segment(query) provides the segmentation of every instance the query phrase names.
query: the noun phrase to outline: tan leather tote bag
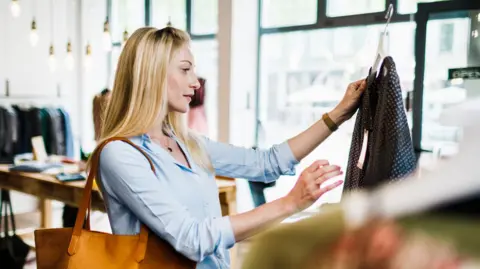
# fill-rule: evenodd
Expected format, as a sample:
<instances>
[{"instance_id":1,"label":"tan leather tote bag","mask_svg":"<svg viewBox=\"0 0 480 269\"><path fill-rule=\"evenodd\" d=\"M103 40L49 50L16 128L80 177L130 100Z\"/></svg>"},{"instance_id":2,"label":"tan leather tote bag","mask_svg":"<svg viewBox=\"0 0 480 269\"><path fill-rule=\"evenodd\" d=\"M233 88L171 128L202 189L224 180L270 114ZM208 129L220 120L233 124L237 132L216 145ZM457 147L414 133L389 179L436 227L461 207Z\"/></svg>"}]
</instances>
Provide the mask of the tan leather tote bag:
<instances>
[{"instance_id":1,"label":"tan leather tote bag","mask_svg":"<svg viewBox=\"0 0 480 269\"><path fill-rule=\"evenodd\" d=\"M100 152L108 142L116 140L124 141L139 150L148 160L153 171L155 172L153 164L147 155L137 146L127 139L116 137L107 140L101 143L93 155L92 163L77 216L74 228L64 228L40 229L35 231L36 256L38 269L104 269L112 268L125 269L157 269L161 268L172 269L188 269L196 267L196 263L175 251L171 245L150 232L146 226L142 224L138 235L115 235L90 230L90 214L91 210L90 203L93 181L98 171ZM87 216L85 229L82 227Z\"/></svg>"}]
</instances>

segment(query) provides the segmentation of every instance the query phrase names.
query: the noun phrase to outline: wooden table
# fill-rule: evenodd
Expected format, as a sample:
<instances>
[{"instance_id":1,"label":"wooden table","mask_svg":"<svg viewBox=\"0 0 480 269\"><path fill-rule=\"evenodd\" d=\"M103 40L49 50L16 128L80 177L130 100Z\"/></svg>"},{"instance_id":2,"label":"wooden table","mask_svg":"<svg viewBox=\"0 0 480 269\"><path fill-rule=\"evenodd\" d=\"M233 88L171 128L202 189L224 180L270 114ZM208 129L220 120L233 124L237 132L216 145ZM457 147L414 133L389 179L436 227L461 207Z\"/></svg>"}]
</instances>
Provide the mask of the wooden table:
<instances>
[{"instance_id":1,"label":"wooden table","mask_svg":"<svg viewBox=\"0 0 480 269\"><path fill-rule=\"evenodd\" d=\"M52 205L51 200L59 201L72 206L78 206L82 198L85 181L64 183L57 180L53 175L38 173L14 172L8 171L8 165L0 165L0 189L5 189L17 191L38 197L40 200L39 206L41 218L40 224L41 228L48 228L52 227ZM222 215L231 215L236 213L236 185L234 180L229 178L218 177L217 182L222 213ZM103 200L97 187L92 192L92 207L94 210L105 211ZM231 263L235 266L237 259L237 247L230 249ZM33 234L29 234L24 240L30 240L31 247L34 248Z\"/></svg>"},{"instance_id":2,"label":"wooden table","mask_svg":"<svg viewBox=\"0 0 480 269\"><path fill-rule=\"evenodd\" d=\"M0 165L0 188L17 191L35 196L40 198L40 210L42 218L41 225L42 229L51 227L51 220L52 208L50 200L56 200L72 206L78 206L82 198L83 193L83 189L85 182L73 182L63 183L56 179L53 175L38 173L14 172L8 171L8 166L4 165ZM235 181L222 178L217 180L217 184L219 188L219 195L222 212L223 215L230 215L236 213L236 188ZM100 191L96 188L92 192L92 207L94 210L105 211L104 203L100 195Z\"/></svg>"}]
</instances>

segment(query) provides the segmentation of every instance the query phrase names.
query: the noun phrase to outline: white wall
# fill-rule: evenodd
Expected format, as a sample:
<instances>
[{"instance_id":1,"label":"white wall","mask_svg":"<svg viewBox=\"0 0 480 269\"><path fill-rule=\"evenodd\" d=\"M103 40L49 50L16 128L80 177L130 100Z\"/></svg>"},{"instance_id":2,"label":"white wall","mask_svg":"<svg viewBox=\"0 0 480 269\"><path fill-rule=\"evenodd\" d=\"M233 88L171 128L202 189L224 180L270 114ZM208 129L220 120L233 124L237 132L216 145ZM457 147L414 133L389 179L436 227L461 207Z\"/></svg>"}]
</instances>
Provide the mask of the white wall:
<instances>
[{"instance_id":1,"label":"white wall","mask_svg":"<svg viewBox=\"0 0 480 269\"><path fill-rule=\"evenodd\" d=\"M80 110L81 117L79 117L80 121L82 140L82 145L90 150L94 145L94 134L92 116L92 106L93 96L101 91L108 86L108 54L103 48L103 24L106 17L106 0L83 0L81 3L81 37L83 46L82 55L84 55L84 51L88 40L92 48L92 63L91 68L87 70L83 67L81 82L82 82L80 95L82 102L80 105ZM85 56L82 59L85 61Z\"/></svg>"},{"instance_id":2,"label":"white wall","mask_svg":"<svg viewBox=\"0 0 480 269\"><path fill-rule=\"evenodd\" d=\"M6 86L5 80L9 81L11 95L31 96L31 98L14 99L13 97L8 99L0 98L0 104L17 103L43 105L60 104L70 112L75 139L85 142L93 140L92 107L92 99L94 94L102 90L106 86L107 72L107 53L102 50L103 23L106 15L106 1L91 0L19 1L21 8L21 15L15 19L10 12L10 0L0 0L0 97L4 94ZM36 198L16 193L13 196L14 209L17 213L31 211L36 208ZM73 71L68 71L65 66L66 46L69 36L73 46L75 65ZM39 41L36 47L32 47L29 42L30 26L33 15L36 19L39 36ZM85 48L87 38L92 44L92 69L87 72L84 68ZM52 39L55 49L57 68L55 73L51 73L48 66L49 48ZM61 89L62 99L56 99L57 87ZM53 13L50 5L53 1ZM39 99L38 95L47 96Z\"/></svg>"}]
</instances>

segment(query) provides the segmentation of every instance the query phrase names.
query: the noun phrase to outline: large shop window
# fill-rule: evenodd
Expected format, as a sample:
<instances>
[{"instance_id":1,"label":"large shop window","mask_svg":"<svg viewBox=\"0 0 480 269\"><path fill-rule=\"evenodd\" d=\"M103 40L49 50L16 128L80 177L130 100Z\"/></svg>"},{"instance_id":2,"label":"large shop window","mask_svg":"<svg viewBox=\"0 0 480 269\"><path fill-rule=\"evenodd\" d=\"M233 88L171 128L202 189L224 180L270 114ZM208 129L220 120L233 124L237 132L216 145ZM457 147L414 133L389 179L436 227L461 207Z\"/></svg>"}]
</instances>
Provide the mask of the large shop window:
<instances>
[{"instance_id":1,"label":"large shop window","mask_svg":"<svg viewBox=\"0 0 480 269\"><path fill-rule=\"evenodd\" d=\"M192 11L191 18L192 16L191 33L197 35L212 34L218 32L218 0L196 0L192 2Z\"/></svg>"},{"instance_id":2,"label":"large shop window","mask_svg":"<svg viewBox=\"0 0 480 269\"><path fill-rule=\"evenodd\" d=\"M280 1L274 0L262 0L262 20L261 24L263 28L301 25L317 23L317 8L318 0L302 0L302 4L298 4L298 0L284 0Z\"/></svg>"},{"instance_id":3,"label":"large shop window","mask_svg":"<svg viewBox=\"0 0 480 269\"><path fill-rule=\"evenodd\" d=\"M327 0L327 16L333 17L362 14L380 12L385 10L385 0Z\"/></svg>"},{"instance_id":4,"label":"large shop window","mask_svg":"<svg viewBox=\"0 0 480 269\"><path fill-rule=\"evenodd\" d=\"M151 25L158 28L164 28L170 21L174 27L184 30L186 30L186 0L151 0ZM144 1L138 1L143 2Z\"/></svg>"},{"instance_id":5,"label":"large shop window","mask_svg":"<svg viewBox=\"0 0 480 269\"><path fill-rule=\"evenodd\" d=\"M143 1L133 0L113 0L112 3L112 11L110 21L112 40L114 42L121 42L123 39L123 32L126 30L131 35L135 30L144 26L145 24L145 6Z\"/></svg>"},{"instance_id":6,"label":"large shop window","mask_svg":"<svg viewBox=\"0 0 480 269\"><path fill-rule=\"evenodd\" d=\"M267 147L296 135L321 118L322 114L331 110L341 99L349 82L366 77L369 69L373 63L380 33L384 29L384 25L365 26L339 28L263 35L261 42L261 51L259 101L259 116L260 124L259 147ZM414 60L414 23L399 23L390 25L390 53L395 59L405 93L413 88ZM327 159L332 163L340 165L346 170L355 116L298 165L298 173L317 159ZM284 195L293 187L295 180L280 180L267 198L274 199ZM339 202L342 189L326 194L319 202ZM402 42L392 42L398 39Z\"/></svg>"},{"instance_id":7,"label":"large shop window","mask_svg":"<svg viewBox=\"0 0 480 269\"><path fill-rule=\"evenodd\" d=\"M214 140L217 139L218 133L217 127L218 109L217 110L218 104L218 43L216 39L209 39L205 40L192 40L192 50L195 57L196 65L196 72L199 77L206 79L206 87L205 104L206 116L208 124L208 132L207 136Z\"/></svg>"}]
</instances>

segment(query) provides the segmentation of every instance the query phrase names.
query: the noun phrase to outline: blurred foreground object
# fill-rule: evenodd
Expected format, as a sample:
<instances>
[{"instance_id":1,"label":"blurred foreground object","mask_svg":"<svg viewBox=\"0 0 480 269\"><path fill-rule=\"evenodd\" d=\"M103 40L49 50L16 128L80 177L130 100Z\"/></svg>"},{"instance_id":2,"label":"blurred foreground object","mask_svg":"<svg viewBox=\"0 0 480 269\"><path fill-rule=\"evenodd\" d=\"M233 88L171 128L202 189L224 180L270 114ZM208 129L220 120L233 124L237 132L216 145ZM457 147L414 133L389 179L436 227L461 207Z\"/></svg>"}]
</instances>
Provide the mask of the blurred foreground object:
<instances>
[{"instance_id":1,"label":"blurred foreground object","mask_svg":"<svg viewBox=\"0 0 480 269\"><path fill-rule=\"evenodd\" d=\"M461 142L459 153L454 157L440 161L436 170L421 178L408 178L402 181L381 186L371 191L366 190L350 193L342 199L342 203L322 210L315 216L290 224L284 224L255 238L255 243L244 261L243 268L282 269L314 268L355 269L378 268L412 269L423 268L480 268L480 171L476 167L480 160L478 152L480 148L480 106L480 99L474 99L450 110L442 117L444 121L464 126L464 136Z\"/></svg>"}]
</instances>

